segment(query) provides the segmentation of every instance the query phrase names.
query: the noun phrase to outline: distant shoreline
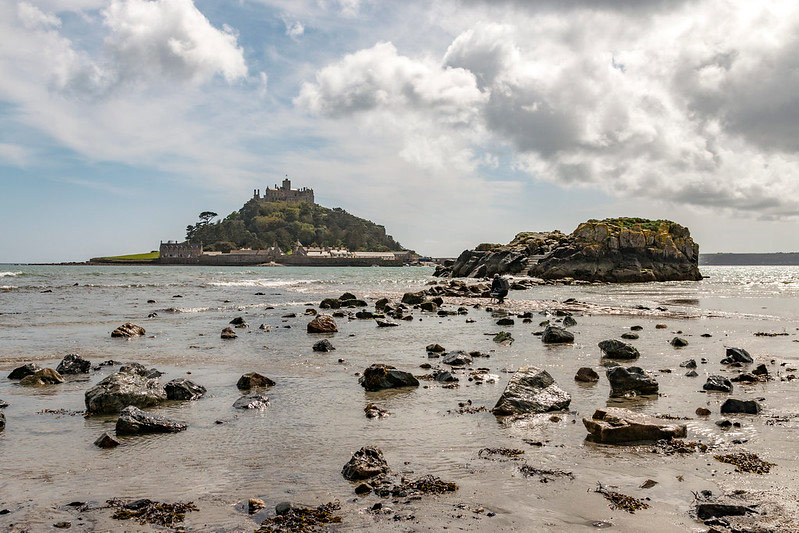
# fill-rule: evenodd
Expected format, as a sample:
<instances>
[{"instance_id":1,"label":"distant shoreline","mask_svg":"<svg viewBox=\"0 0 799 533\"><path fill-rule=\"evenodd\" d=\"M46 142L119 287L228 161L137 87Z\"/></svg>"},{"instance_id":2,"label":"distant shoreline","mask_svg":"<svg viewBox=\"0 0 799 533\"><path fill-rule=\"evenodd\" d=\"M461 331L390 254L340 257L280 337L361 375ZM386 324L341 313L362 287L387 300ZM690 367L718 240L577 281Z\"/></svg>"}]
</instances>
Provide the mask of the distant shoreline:
<instances>
[{"instance_id":1,"label":"distant shoreline","mask_svg":"<svg viewBox=\"0 0 799 533\"><path fill-rule=\"evenodd\" d=\"M699 261L699 266L799 266L799 252L778 252L776 253L722 253L700 254Z\"/></svg>"}]
</instances>

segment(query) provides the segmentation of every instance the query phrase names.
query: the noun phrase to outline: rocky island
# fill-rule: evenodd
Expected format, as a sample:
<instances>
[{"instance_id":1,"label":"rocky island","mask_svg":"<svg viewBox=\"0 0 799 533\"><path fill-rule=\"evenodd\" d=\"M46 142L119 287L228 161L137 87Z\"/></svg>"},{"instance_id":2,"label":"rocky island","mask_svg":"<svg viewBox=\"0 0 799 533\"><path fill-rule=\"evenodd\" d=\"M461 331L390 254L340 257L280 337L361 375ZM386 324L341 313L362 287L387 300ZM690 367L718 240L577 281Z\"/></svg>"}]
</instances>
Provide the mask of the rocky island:
<instances>
[{"instance_id":1,"label":"rocky island","mask_svg":"<svg viewBox=\"0 0 799 533\"><path fill-rule=\"evenodd\" d=\"M470 277L477 278L502 274L527 275L549 280L569 278L593 282L694 281L703 279L698 269L699 245L693 241L687 228L672 221L635 218L615 218L600 220L590 220L580 224L570 235L559 231L545 232L520 232L508 245L482 244L473 250L466 250L453 262L438 268L435 275L445 277Z\"/></svg>"}]
</instances>

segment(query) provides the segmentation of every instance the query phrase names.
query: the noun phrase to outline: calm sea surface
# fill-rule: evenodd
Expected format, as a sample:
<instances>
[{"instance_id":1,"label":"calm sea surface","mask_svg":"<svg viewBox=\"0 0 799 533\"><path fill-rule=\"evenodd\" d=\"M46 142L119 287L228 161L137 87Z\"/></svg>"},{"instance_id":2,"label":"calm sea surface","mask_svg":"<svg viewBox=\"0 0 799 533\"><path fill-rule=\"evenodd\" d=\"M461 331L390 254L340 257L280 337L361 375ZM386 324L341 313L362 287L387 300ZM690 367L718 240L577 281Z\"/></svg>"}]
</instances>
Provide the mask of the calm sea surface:
<instances>
[{"instance_id":1,"label":"calm sea surface","mask_svg":"<svg viewBox=\"0 0 799 533\"><path fill-rule=\"evenodd\" d=\"M724 372L719 363L727 346L743 346L778 377L799 364L799 267L703 267L704 281L625 285L548 286L512 292L510 306L548 313L569 297L586 303L586 313L578 314L574 346L545 347L533 333L539 320L509 327L516 341L509 347L498 346L485 334L500 331L486 311L471 308L469 315L443 318L414 311L415 320L393 328L376 328L374 321L338 319L339 332L329 338L337 350L319 355L310 348L320 337L307 334L305 309L348 290L369 301L422 288L433 279L428 268L281 268L34 266L0 265L0 399L7 401L5 431L0 433L0 511L0 529L48 530L55 521L70 520L74 530L148 530L141 525L111 521L107 510L79 514L65 505L75 500L100 504L113 497L195 501L201 511L187 515L187 530L252 531L269 511L251 517L246 514L247 498L315 504L336 500L342 503L343 530L437 530L444 527L478 531L513 530L593 530L592 521L609 520L620 531L678 531L707 529L687 516L694 490L752 489L797 500L799 471L793 466L799 434L797 382L778 381L746 387L736 385L735 398L764 398L765 414L744 420L741 428L726 432L694 415L695 408L707 405L715 414L726 396L701 393L706 375ZM596 342L617 337L635 323L645 327L636 345L643 355L636 364L656 373L662 396L624 405L647 412L689 417L689 438L723 446L745 439L746 448L779 465L770 476L744 476L706 456L666 457L646 451L587 444L581 419L610 401ZM190 429L180 434L125 438L116 450L100 450L91 444L104 431L113 431L115 417L82 417L84 392L115 369L104 367L86 376L67 376L64 384L31 390L4 378L12 369L29 360L54 368L67 353L77 353L97 364L103 360L137 361L165 372L161 382L183 376L205 386L209 393L199 401L165 405L156 412L188 423ZM458 493L407 504L384 502L410 521L364 512L379 498L354 499L353 488L339 473L353 452L365 444L381 446L392 469L416 476L430 473L460 484ZM476 385L461 373L459 387L448 390L431 381L414 390L367 393L358 385L356 374L372 363L387 363L419 375L428 359L424 347L435 341L450 349L481 350L491 356L474 362L499 376L499 383ZM543 416L507 425L489 413L453 414L460 401L492 408L513 370L524 365L544 366L572 396L571 411L556 423ZM481 460L476 452L487 446L521 448L529 465L571 471L576 477L543 483L520 474L516 463ZM231 406L240 395L235 385L240 374L254 370L278 382L268 393L272 406L261 412L237 412ZM590 491L600 482L637 497L651 497L651 508L632 515L609 509L604 498ZM111 339L110 332L124 322L135 322L148 330L144 337L127 340ZM240 315L251 325L233 341L220 340L220 330ZM577 385L572 376L582 366L592 366L604 377L594 386ZM366 420L362 408L373 401L392 412L386 419ZM697 378L685 378L680 361L704 358ZM496 512L493 519L457 508L459 503ZM677 350L667 343L678 330L690 346ZM648 477L660 483L647 491L637 488ZM754 336L756 332L786 333L776 337ZM788 422L766 423L775 417Z\"/></svg>"}]
</instances>

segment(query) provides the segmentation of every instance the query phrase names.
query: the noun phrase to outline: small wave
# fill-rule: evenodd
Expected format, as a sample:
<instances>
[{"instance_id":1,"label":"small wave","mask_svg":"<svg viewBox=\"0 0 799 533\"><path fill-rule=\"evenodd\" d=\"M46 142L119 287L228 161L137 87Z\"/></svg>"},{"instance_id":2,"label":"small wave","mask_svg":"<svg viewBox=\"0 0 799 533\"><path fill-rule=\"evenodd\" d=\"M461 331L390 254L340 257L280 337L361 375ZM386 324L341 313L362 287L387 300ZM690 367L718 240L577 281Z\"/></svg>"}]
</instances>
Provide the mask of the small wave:
<instances>
[{"instance_id":1,"label":"small wave","mask_svg":"<svg viewBox=\"0 0 799 533\"><path fill-rule=\"evenodd\" d=\"M213 286L230 287L259 287L272 288L287 287L311 284L322 283L322 280L286 280L264 279L251 279L249 280L227 281L217 281L207 282L207 285Z\"/></svg>"},{"instance_id":2,"label":"small wave","mask_svg":"<svg viewBox=\"0 0 799 533\"><path fill-rule=\"evenodd\" d=\"M198 313L208 311L212 308L208 307L184 308L168 307L170 308L161 309L158 311L166 313Z\"/></svg>"},{"instance_id":3,"label":"small wave","mask_svg":"<svg viewBox=\"0 0 799 533\"><path fill-rule=\"evenodd\" d=\"M8 285L1 285L0 287L0 291L9 292L17 289L17 287L16 286Z\"/></svg>"},{"instance_id":4,"label":"small wave","mask_svg":"<svg viewBox=\"0 0 799 533\"><path fill-rule=\"evenodd\" d=\"M14 272L10 271L4 271L0 272L0 277L14 277L18 276L23 275L23 272L19 271Z\"/></svg>"}]
</instances>

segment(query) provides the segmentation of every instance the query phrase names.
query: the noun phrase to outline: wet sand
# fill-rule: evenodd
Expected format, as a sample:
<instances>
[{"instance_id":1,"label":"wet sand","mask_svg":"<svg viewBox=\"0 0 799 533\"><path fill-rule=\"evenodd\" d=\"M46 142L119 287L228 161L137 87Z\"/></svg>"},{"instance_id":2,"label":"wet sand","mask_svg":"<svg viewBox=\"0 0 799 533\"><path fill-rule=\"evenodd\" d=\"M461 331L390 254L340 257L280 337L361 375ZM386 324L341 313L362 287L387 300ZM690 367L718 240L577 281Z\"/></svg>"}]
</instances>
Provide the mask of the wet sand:
<instances>
[{"instance_id":1,"label":"wet sand","mask_svg":"<svg viewBox=\"0 0 799 533\"><path fill-rule=\"evenodd\" d=\"M145 290L119 301L106 320L72 322L61 314L32 328L5 325L10 341L0 348L0 398L8 402L6 430L0 433L0 510L0 529L47 531L58 521L70 521L73 530L146 531L152 527L113 520L104 502L111 498L193 501L200 510L186 514L186 531L253 531L283 501L316 506L329 501L341 502L339 530L437 531L445 528L472 531L589 531L603 521L619 531L705 531L709 528L689 515L695 492L711 490L716 496L744 489L748 501L762 501L760 525L782 531L796 529L797 475L794 444L799 421L795 381L779 381L799 365L794 322L751 316L679 309L662 312L601 303L566 305L577 320L574 345L547 346L534 334L547 316L535 315L532 323L499 328L488 312L470 307L477 300L447 299L446 309L469 305L469 315L442 317L414 310L414 320L393 328L377 328L374 321L338 319L339 333L328 336L306 334L306 302L318 305L321 294L253 295L227 289L205 292L205 301L221 309L194 313L163 313L148 321L145 310L171 308L170 288L159 289L158 305L146 305ZM149 411L187 422L190 429L179 434L124 437L118 449L100 450L91 443L104 431L112 430L116 417L82 416L84 392L116 369L104 367L86 377L66 376L66 384L30 389L4 378L8 371L28 360L53 368L69 352L76 352L96 364L104 360L137 361L165 372L161 382L185 376L209 389L199 401L171 403ZM589 443L581 420L607 404L687 419L688 439L713 446L708 453L663 455L652 452L652 446L612 446ZM456 388L425 380L418 389L368 392L358 385L358 373L373 363L387 363L420 376L422 363L445 366L427 356L424 346L436 342L449 349L479 350L491 356L473 362L499 376L499 383L475 384L463 370ZM429 473L458 484L458 492L419 499L357 497L340 470L358 448L368 445L380 446L392 470L416 477ZM513 371L526 364L546 369L572 397L571 407L554 422L548 414L504 421L485 411L458 415L459 402L492 408ZM617 337L635 324L644 327L634 344L643 355L634 363L655 374L662 394L652 399L611 399L597 342ZM726 346L741 346L766 365L775 380L749 386L736 383L733 394L700 392L707 374L736 375L719 364ZM239 412L230 407L240 394L235 385L240 374L258 370L278 383L267 392L272 405L262 412ZM764 398L761 415L726 417L742 426L725 431L716 426L720 405L728 397L747 399ZM776 465L768 475L736 473L734 466L714 461L713 454L747 450ZM536 291L515 292L505 309L544 312L564 308L563 302ZM610 508L606 499L593 491L599 484L644 500L650 507L631 514ZM110 339L110 330L129 319L148 329L145 338ZM234 316L243 316L250 325L236 340L223 341L218 334ZM483 447L523 449L520 460L489 460L478 454ZM574 474L542 480L522 474L521 464ZM592 366L601 376L596 385L578 384L572 377L581 366ZM681 361L706 357L695 378L685 377ZM366 419L363 409L371 401L392 413L386 418ZM511 346L499 346L486 334L509 330L515 339ZM327 337L337 349L328 353L311 352L312 343ZM262 498L268 507L255 515L247 515L247 499ZM400 295L402 290L368 291L370 309L379 295ZM677 349L668 343L679 331L690 345ZM788 331L788 336L755 337L756 331ZM66 506L73 501L88 502L88 510L80 511ZM696 407L710 408L710 417L697 417ZM649 478L659 483L650 489L638 488ZM381 514L368 510L378 501L384 505ZM68 300L80 315L80 303Z\"/></svg>"}]
</instances>

